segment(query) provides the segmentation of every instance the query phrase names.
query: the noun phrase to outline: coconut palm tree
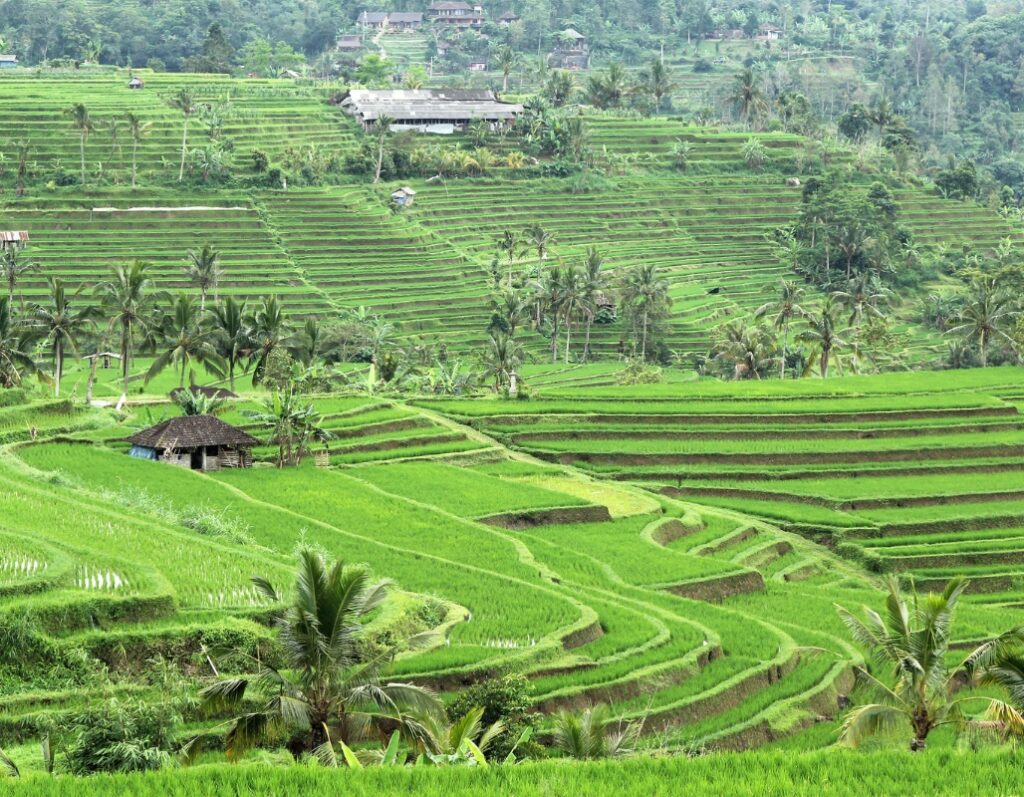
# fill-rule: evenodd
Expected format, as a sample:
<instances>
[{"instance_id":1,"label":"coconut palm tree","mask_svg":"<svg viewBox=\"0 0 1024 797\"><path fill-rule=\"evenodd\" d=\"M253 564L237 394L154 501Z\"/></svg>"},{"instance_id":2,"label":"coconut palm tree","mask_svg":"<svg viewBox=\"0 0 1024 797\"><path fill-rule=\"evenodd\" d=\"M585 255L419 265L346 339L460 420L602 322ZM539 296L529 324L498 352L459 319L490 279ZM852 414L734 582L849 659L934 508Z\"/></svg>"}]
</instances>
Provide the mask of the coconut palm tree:
<instances>
[{"instance_id":1,"label":"coconut palm tree","mask_svg":"<svg viewBox=\"0 0 1024 797\"><path fill-rule=\"evenodd\" d=\"M583 760L609 758L626 754L639 737L642 727L640 723L631 723L614 718L606 705L599 704L578 714L563 711L556 717L553 738L555 749L566 757Z\"/></svg>"},{"instance_id":2,"label":"coconut palm tree","mask_svg":"<svg viewBox=\"0 0 1024 797\"><path fill-rule=\"evenodd\" d=\"M132 142L132 164L131 168L132 174L131 188L135 190L137 179L137 152L139 144L144 136L148 133L152 126L152 121L144 121L136 114L132 112L126 112L124 116L124 120L126 124L127 130Z\"/></svg>"},{"instance_id":3,"label":"coconut palm tree","mask_svg":"<svg viewBox=\"0 0 1024 797\"><path fill-rule=\"evenodd\" d=\"M20 279L27 274L39 270L39 265L33 261L21 258L15 249L11 248L6 250L0 258L0 269L8 288L8 299L13 301L15 288Z\"/></svg>"},{"instance_id":4,"label":"coconut palm tree","mask_svg":"<svg viewBox=\"0 0 1024 797\"><path fill-rule=\"evenodd\" d=\"M556 362L560 324L562 316L563 286L565 279L565 270L560 267L555 267L546 271L539 282L536 298L538 317L538 330L547 318L550 325L552 362Z\"/></svg>"},{"instance_id":5,"label":"coconut palm tree","mask_svg":"<svg viewBox=\"0 0 1024 797\"><path fill-rule=\"evenodd\" d=\"M807 328L798 335L798 340L812 345L817 348L821 378L827 378L830 363L836 351L846 345L846 341L839 336L839 319L840 307L829 297L817 313L804 313L804 318Z\"/></svg>"},{"instance_id":6,"label":"coconut palm tree","mask_svg":"<svg viewBox=\"0 0 1024 797\"><path fill-rule=\"evenodd\" d=\"M148 274L149 262L136 259L128 266L119 265L111 269L111 280L97 286L97 293L105 310L110 318L110 328L120 328L120 351L124 393L128 393L135 336L137 332L146 330L153 322L150 314L156 301L164 294L152 292L152 282Z\"/></svg>"},{"instance_id":7,"label":"coconut palm tree","mask_svg":"<svg viewBox=\"0 0 1024 797\"><path fill-rule=\"evenodd\" d=\"M374 124L374 128L377 133L377 156L373 184L379 183L381 176L388 137L392 126L396 120L385 114L379 116Z\"/></svg>"},{"instance_id":8,"label":"coconut palm tree","mask_svg":"<svg viewBox=\"0 0 1024 797\"><path fill-rule=\"evenodd\" d=\"M636 331L636 321L639 320L639 330L640 356L646 362L648 355L648 335L651 321L656 320L666 314L671 306L668 281L662 280L655 265L640 265L626 271L621 285L621 301L633 320L634 335Z\"/></svg>"},{"instance_id":9,"label":"coconut palm tree","mask_svg":"<svg viewBox=\"0 0 1024 797\"><path fill-rule=\"evenodd\" d=\"M785 279L780 279L777 285L776 298L760 306L755 312L755 318L759 319L766 316L772 316L772 324L774 328L783 332L783 344L780 367L780 379L785 379L786 357L790 332L790 325L793 319L804 315L804 310L800 303L805 293L804 289L795 283Z\"/></svg>"},{"instance_id":10,"label":"coconut palm tree","mask_svg":"<svg viewBox=\"0 0 1024 797\"><path fill-rule=\"evenodd\" d=\"M508 259L509 271L509 281L508 286L510 290L512 286L513 273L512 270L517 249L521 247L522 241L516 233L510 230L506 229L498 241L498 247L500 251L504 252Z\"/></svg>"},{"instance_id":11,"label":"coconut palm tree","mask_svg":"<svg viewBox=\"0 0 1024 797\"><path fill-rule=\"evenodd\" d=\"M511 387L511 375L521 367L524 357L524 350L522 345L509 334L495 331L490 337L482 358L486 376L493 379L495 392L500 392L503 387Z\"/></svg>"},{"instance_id":12,"label":"coconut palm tree","mask_svg":"<svg viewBox=\"0 0 1024 797\"><path fill-rule=\"evenodd\" d=\"M570 344L573 321L580 308L583 300L584 284L584 277L580 270L574 267L569 267L565 269L562 287L561 308L565 324L566 339L564 357L565 364L569 364Z\"/></svg>"},{"instance_id":13,"label":"coconut palm tree","mask_svg":"<svg viewBox=\"0 0 1024 797\"><path fill-rule=\"evenodd\" d=\"M198 110L193 94L187 88L182 88L169 101L169 105L180 112L183 117L183 131L178 182L182 182L187 152L187 142L189 117Z\"/></svg>"},{"instance_id":14,"label":"coconut palm tree","mask_svg":"<svg viewBox=\"0 0 1024 797\"><path fill-rule=\"evenodd\" d=\"M389 583L372 581L368 567L328 561L319 553L305 546L299 550L294 586L289 594L283 595L265 578L253 577L255 589L270 602L285 605L275 624L283 653L281 668L260 660L258 676L229 678L203 690L201 696L207 704L235 709L254 699L258 706L232 721L226 735L226 751L233 760L259 742L288 734L288 747L297 757L338 741L348 744L367 738L386 738L395 727L408 731L415 725L413 717L439 714L443 709L436 697L425 689L408 683L382 683L382 675L395 656L397 647L387 646L381 652L364 659L359 648L365 617L384 604ZM424 641L421 636L405 643L414 646Z\"/></svg>"},{"instance_id":15,"label":"coconut palm tree","mask_svg":"<svg viewBox=\"0 0 1024 797\"><path fill-rule=\"evenodd\" d=\"M541 224L534 224L525 228L523 232L523 242L524 254L532 250L536 251L537 255L539 261L544 262L552 245L558 242L553 233L545 229Z\"/></svg>"},{"instance_id":16,"label":"coconut palm tree","mask_svg":"<svg viewBox=\"0 0 1024 797\"><path fill-rule=\"evenodd\" d=\"M598 301L603 297L606 286L606 281L601 271L603 264L603 254L595 247L591 246L587 249L584 261L581 291L582 295L581 305L584 311L586 318L585 340L583 354L584 362L588 359L590 351L591 332L598 308Z\"/></svg>"},{"instance_id":17,"label":"coconut palm tree","mask_svg":"<svg viewBox=\"0 0 1024 797\"><path fill-rule=\"evenodd\" d=\"M644 89L654 98L654 112L660 111L664 97L671 93L675 86L670 72L661 58L656 58L651 61L649 68L642 76Z\"/></svg>"},{"instance_id":18,"label":"coconut palm tree","mask_svg":"<svg viewBox=\"0 0 1024 797\"><path fill-rule=\"evenodd\" d=\"M727 360L733 364L734 379L750 378L760 380L774 365L778 349L777 340L769 330L762 327L748 325L741 320L734 320L720 328L716 345L715 359Z\"/></svg>"},{"instance_id":19,"label":"coconut palm tree","mask_svg":"<svg viewBox=\"0 0 1024 797\"><path fill-rule=\"evenodd\" d=\"M77 356L79 336L90 329L101 314L100 309L92 304L75 308L74 303L82 289L78 289L69 298L62 280L58 278L48 278L49 302L43 305L35 304L32 308L33 321L41 334L43 342L50 348L53 357L54 397L59 397L64 366L65 352L70 351Z\"/></svg>"},{"instance_id":20,"label":"coconut palm tree","mask_svg":"<svg viewBox=\"0 0 1024 797\"><path fill-rule=\"evenodd\" d=\"M38 330L34 325L27 323L16 314L12 300L6 297L0 297L0 387L8 388L20 385L26 376L36 376L45 381L35 358L35 346L39 336Z\"/></svg>"},{"instance_id":21,"label":"coconut palm tree","mask_svg":"<svg viewBox=\"0 0 1024 797\"><path fill-rule=\"evenodd\" d=\"M252 380L254 385L258 384L263 374L268 358L273 351L283 345L290 333L286 316L280 303L275 296L262 297L253 315L250 336L252 340L250 359L254 367Z\"/></svg>"},{"instance_id":22,"label":"coconut palm tree","mask_svg":"<svg viewBox=\"0 0 1024 797\"><path fill-rule=\"evenodd\" d=\"M1012 296L999 285L997 278L986 275L979 275L971 281L965 301L958 311L955 325L948 330L947 334L958 335L966 341L977 341L982 368L987 366L989 345L995 339L1011 340L1005 330L1020 313L1015 307Z\"/></svg>"},{"instance_id":23,"label":"coconut palm tree","mask_svg":"<svg viewBox=\"0 0 1024 797\"><path fill-rule=\"evenodd\" d=\"M214 295L214 300L217 301L217 288L224 273L220 265L220 256L216 249L209 244L204 244L198 251L188 250L187 257L188 261L185 270L192 284L200 290L200 311L205 313L205 303L208 294L212 291Z\"/></svg>"},{"instance_id":24,"label":"coconut palm tree","mask_svg":"<svg viewBox=\"0 0 1024 797\"><path fill-rule=\"evenodd\" d=\"M235 389L235 370L247 355L252 345L250 336L251 320L247 314L246 300L237 301L232 297L228 297L210 308L210 326L213 333L213 345L217 353L224 362L227 368L230 389L233 393Z\"/></svg>"},{"instance_id":25,"label":"coconut palm tree","mask_svg":"<svg viewBox=\"0 0 1024 797\"><path fill-rule=\"evenodd\" d=\"M90 116L87 106L83 103L76 103L65 110L65 114L71 118L73 128L78 132L80 140L80 153L81 181L84 186L86 181L85 148L88 137L95 129L95 125Z\"/></svg>"},{"instance_id":26,"label":"coconut palm tree","mask_svg":"<svg viewBox=\"0 0 1024 797\"><path fill-rule=\"evenodd\" d=\"M503 77L502 92L507 94L508 88L508 82L511 71L519 65L520 59L519 54L508 45L501 45L495 52L495 63L502 73Z\"/></svg>"},{"instance_id":27,"label":"coconut palm tree","mask_svg":"<svg viewBox=\"0 0 1024 797\"><path fill-rule=\"evenodd\" d=\"M506 288L500 291L494 298L494 306L496 314L500 320L497 324L510 338L514 338L519 325L529 316L529 307L528 300L523 291L510 288Z\"/></svg>"},{"instance_id":28,"label":"coconut palm tree","mask_svg":"<svg viewBox=\"0 0 1024 797\"><path fill-rule=\"evenodd\" d=\"M891 300L892 293L883 285L879 281L876 275L870 272L864 272L848 281L846 289L831 293L834 299L849 311L848 325L857 329L866 317L883 318L885 314L882 308Z\"/></svg>"},{"instance_id":29,"label":"coconut palm tree","mask_svg":"<svg viewBox=\"0 0 1024 797\"><path fill-rule=\"evenodd\" d=\"M202 324L202 316L195 306L194 298L182 293L175 298L171 312L164 316L163 335L164 341L163 350L155 359L145 377L147 382L169 366L180 366L179 387L184 388L186 369L194 363L203 364L208 371L219 377L223 376L224 364L212 341L214 331Z\"/></svg>"},{"instance_id":30,"label":"coconut palm tree","mask_svg":"<svg viewBox=\"0 0 1024 797\"><path fill-rule=\"evenodd\" d=\"M18 140L14 145L17 151L17 155L18 159L16 177L16 196L22 196L25 192L25 184L28 173L29 158L31 150L31 145L29 141L25 140Z\"/></svg>"},{"instance_id":31,"label":"coconut palm tree","mask_svg":"<svg viewBox=\"0 0 1024 797\"><path fill-rule=\"evenodd\" d=\"M977 679L999 682L998 666L1024 639L1024 627L1017 627L976 647L954 668L947 663L957 602L969 584L961 577L950 579L941 594L915 595L910 602L902 595L897 577L890 575L885 610L881 613L864 607L862 620L841 606L836 608L857 643L864 647L876 665L891 667L891 680L877 677L861 667L857 674L862 684L874 693L875 701L854 708L847 716L842 727L841 740L852 747L879 733L908 728L911 733L910 750L924 751L930 732L946 725L961 729L970 724L966 708L972 701L988 708L986 715L1004 731L1018 736L1024 733L1024 719L1018 710L1005 702L980 696L954 697L963 682Z\"/></svg>"},{"instance_id":32,"label":"coconut palm tree","mask_svg":"<svg viewBox=\"0 0 1024 797\"><path fill-rule=\"evenodd\" d=\"M768 113L768 102L759 85L757 76L749 67L740 72L736 79L731 93L728 98L735 108L741 120L746 124L755 124Z\"/></svg>"}]
</instances>

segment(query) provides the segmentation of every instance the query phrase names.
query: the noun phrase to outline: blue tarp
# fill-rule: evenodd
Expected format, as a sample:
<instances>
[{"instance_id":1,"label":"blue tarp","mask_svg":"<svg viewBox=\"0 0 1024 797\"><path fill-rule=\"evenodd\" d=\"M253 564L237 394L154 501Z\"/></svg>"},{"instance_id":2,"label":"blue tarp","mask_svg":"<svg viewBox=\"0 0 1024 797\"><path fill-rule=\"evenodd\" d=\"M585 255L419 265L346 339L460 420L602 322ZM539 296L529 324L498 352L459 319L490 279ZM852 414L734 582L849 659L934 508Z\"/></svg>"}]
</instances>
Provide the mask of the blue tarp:
<instances>
[{"instance_id":1,"label":"blue tarp","mask_svg":"<svg viewBox=\"0 0 1024 797\"><path fill-rule=\"evenodd\" d=\"M156 449L146 447L137 445L133 445L129 451L129 455L136 458L150 460L157 460L157 453Z\"/></svg>"}]
</instances>

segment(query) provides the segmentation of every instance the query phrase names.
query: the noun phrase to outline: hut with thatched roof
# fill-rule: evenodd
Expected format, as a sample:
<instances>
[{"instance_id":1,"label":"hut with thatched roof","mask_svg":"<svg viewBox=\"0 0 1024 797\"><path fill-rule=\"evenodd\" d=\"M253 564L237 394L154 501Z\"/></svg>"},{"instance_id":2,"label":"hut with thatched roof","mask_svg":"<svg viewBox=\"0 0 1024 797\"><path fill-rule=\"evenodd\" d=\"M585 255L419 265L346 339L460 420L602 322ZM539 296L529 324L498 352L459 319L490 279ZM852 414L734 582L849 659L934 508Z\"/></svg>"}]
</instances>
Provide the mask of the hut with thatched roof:
<instances>
[{"instance_id":1,"label":"hut with thatched roof","mask_svg":"<svg viewBox=\"0 0 1024 797\"><path fill-rule=\"evenodd\" d=\"M163 462L195 470L210 471L225 468L251 467L252 461L251 449L260 442L245 432L211 415L186 415L172 418L130 436L127 441L132 444L129 454L136 458Z\"/></svg>"}]
</instances>

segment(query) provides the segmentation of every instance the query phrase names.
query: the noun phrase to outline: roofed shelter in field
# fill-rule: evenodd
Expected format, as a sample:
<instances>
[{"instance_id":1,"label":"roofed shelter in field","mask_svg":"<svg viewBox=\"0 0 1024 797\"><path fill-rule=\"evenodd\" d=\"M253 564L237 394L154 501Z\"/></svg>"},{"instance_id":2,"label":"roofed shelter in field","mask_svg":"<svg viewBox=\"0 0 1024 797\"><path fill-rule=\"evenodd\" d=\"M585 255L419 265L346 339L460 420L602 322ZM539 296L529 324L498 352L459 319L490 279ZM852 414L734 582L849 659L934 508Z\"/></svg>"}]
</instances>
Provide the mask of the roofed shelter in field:
<instances>
[{"instance_id":1,"label":"roofed shelter in field","mask_svg":"<svg viewBox=\"0 0 1024 797\"><path fill-rule=\"evenodd\" d=\"M162 462L201 471L209 471L227 468L251 467L252 461L251 449L259 444L258 440L245 432L211 415L176 416L133 435L127 439L132 444L129 454L136 458Z\"/></svg>"},{"instance_id":2,"label":"roofed shelter in field","mask_svg":"<svg viewBox=\"0 0 1024 797\"><path fill-rule=\"evenodd\" d=\"M480 120L487 122L494 129L511 125L523 109L521 105L499 102L491 90L422 89L414 90L374 90L352 89L341 103L342 107L359 121L365 130L372 128L379 118L386 117L392 119L391 130L409 130L445 134L464 129L472 122Z\"/></svg>"}]
</instances>

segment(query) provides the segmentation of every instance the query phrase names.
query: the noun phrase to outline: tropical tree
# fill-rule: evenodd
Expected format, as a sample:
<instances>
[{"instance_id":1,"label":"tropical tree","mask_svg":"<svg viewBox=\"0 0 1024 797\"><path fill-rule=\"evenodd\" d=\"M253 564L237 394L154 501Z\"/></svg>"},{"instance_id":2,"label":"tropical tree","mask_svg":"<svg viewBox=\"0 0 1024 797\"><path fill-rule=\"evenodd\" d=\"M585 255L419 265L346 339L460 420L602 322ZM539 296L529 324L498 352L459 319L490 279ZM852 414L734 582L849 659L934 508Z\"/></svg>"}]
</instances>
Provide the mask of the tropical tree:
<instances>
[{"instance_id":1,"label":"tropical tree","mask_svg":"<svg viewBox=\"0 0 1024 797\"><path fill-rule=\"evenodd\" d=\"M1006 662L1005 654L1019 646L1024 637L1024 627L1015 628L974 648L954 667L948 666L952 627L958 602L969 583L962 577L950 579L941 594L914 595L910 601L902 595L897 577L889 576L885 610L879 613L864 606L862 620L839 605L837 610L856 642L865 648L874 664L891 667L891 677L877 677L862 666L857 673L859 680L874 695L874 701L854 708L847 716L842 726L841 741L855 747L869 737L906 728L910 730L912 751L924 750L930 733L943 725L961 729L971 724L966 707L972 702L987 706L986 715L1006 732L1019 736L1024 732L1024 717L1011 705L993 698L971 695L954 697L963 683L978 679L1000 682L999 664Z\"/></svg>"},{"instance_id":2,"label":"tropical tree","mask_svg":"<svg viewBox=\"0 0 1024 797\"><path fill-rule=\"evenodd\" d=\"M948 329L947 334L957 335L969 342L977 342L981 367L987 367L989 347L993 340L1000 339L1010 342L1006 329L1019 314L1014 304L1012 296L999 283L996 277L987 275L977 275L970 282L965 299L957 314L955 325Z\"/></svg>"},{"instance_id":3,"label":"tropical tree","mask_svg":"<svg viewBox=\"0 0 1024 797\"><path fill-rule=\"evenodd\" d=\"M578 714L563 711L556 717L553 734L553 746L564 756L580 760L610 758L626 754L639 737L643 725L614 718L606 705L599 704Z\"/></svg>"},{"instance_id":4,"label":"tropical tree","mask_svg":"<svg viewBox=\"0 0 1024 797\"><path fill-rule=\"evenodd\" d=\"M495 53L495 62L497 66L501 71L503 77L502 92L507 94L508 88L508 82L511 71L519 65L520 59L519 54L511 47L507 45L503 45L498 47Z\"/></svg>"},{"instance_id":5,"label":"tropical tree","mask_svg":"<svg viewBox=\"0 0 1024 797\"><path fill-rule=\"evenodd\" d=\"M38 331L35 326L27 323L16 315L12 300L6 297L0 297L0 386L8 388L20 385L26 376L43 377L35 358L35 346L39 336Z\"/></svg>"},{"instance_id":6,"label":"tropical tree","mask_svg":"<svg viewBox=\"0 0 1024 797\"><path fill-rule=\"evenodd\" d=\"M3 278L7 285L8 291L8 299L13 301L15 288L20 279L27 274L39 270L39 266L36 262L28 260L22 260L14 248L6 249L0 259L0 269L2 269Z\"/></svg>"},{"instance_id":7,"label":"tropical tree","mask_svg":"<svg viewBox=\"0 0 1024 797\"><path fill-rule=\"evenodd\" d=\"M732 91L728 98L735 108L740 119L746 124L755 125L768 114L768 102L760 87L758 78L751 68L746 68L739 73L735 80Z\"/></svg>"},{"instance_id":8,"label":"tropical tree","mask_svg":"<svg viewBox=\"0 0 1024 797\"><path fill-rule=\"evenodd\" d=\"M219 357L227 368L227 382L234 393L234 372L248 355L252 342L249 334L251 321L247 315L245 298L240 302L229 296L222 301L217 303L210 308L210 328L213 332L213 346Z\"/></svg>"},{"instance_id":9,"label":"tropical tree","mask_svg":"<svg viewBox=\"0 0 1024 797\"><path fill-rule=\"evenodd\" d=\"M130 111L125 113L124 120L126 124L127 130L132 142L132 164L131 168L132 176L131 188L135 190L137 181L137 155L138 147L143 137L148 133L152 126L152 121L144 121L136 114Z\"/></svg>"},{"instance_id":10,"label":"tropical tree","mask_svg":"<svg viewBox=\"0 0 1024 797\"><path fill-rule=\"evenodd\" d=\"M195 305L194 298L182 293L175 298L171 312L164 316L163 333L164 343L163 350L154 360L146 375L147 382L170 365L180 367L179 387L184 387L186 369L194 363L202 364L210 372L219 377L223 376L224 364L213 343L214 331L202 323L202 317Z\"/></svg>"},{"instance_id":11,"label":"tropical tree","mask_svg":"<svg viewBox=\"0 0 1024 797\"><path fill-rule=\"evenodd\" d=\"M879 318L886 317L883 308L891 299L892 293L879 280L875 273L865 271L849 280L845 289L832 292L833 298L849 312L848 325L858 329L866 317Z\"/></svg>"},{"instance_id":12,"label":"tropical tree","mask_svg":"<svg viewBox=\"0 0 1024 797\"><path fill-rule=\"evenodd\" d=\"M566 340L565 344L564 361L569 364L570 344L573 321L583 301L584 285L584 277L580 270L574 267L567 267L564 272L564 278L562 284L561 305L565 326Z\"/></svg>"},{"instance_id":13,"label":"tropical tree","mask_svg":"<svg viewBox=\"0 0 1024 797\"><path fill-rule=\"evenodd\" d=\"M830 363L836 351L846 345L846 341L840 337L839 321L840 307L829 297L817 313L805 313L803 317L807 327L798 336L798 340L810 344L816 348L817 352L821 377L827 378Z\"/></svg>"},{"instance_id":14,"label":"tropical tree","mask_svg":"<svg viewBox=\"0 0 1024 797\"><path fill-rule=\"evenodd\" d=\"M71 118L73 129L77 131L80 139L80 155L81 181L84 186L86 181L85 148L88 137L95 129L95 125L90 116L87 106L83 103L76 103L66 109L65 114Z\"/></svg>"},{"instance_id":15,"label":"tropical tree","mask_svg":"<svg viewBox=\"0 0 1024 797\"><path fill-rule=\"evenodd\" d=\"M523 244L520 238L514 231L506 229L498 241L498 247L501 252L504 252L508 259L509 271L509 282L508 286L511 290L512 284L513 274L512 270L517 249Z\"/></svg>"},{"instance_id":16,"label":"tropical tree","mask_svg":"<svg viewBox=\"0 0 1024 797\"><path fill-rule=\"evenodd\" d=\"M55 396L59 397L65 357L65 352L70 351L77 355L79 337L95 324L95 320L102 314L98 307L90 305L75 308L73 300L78 298L81 291L81 287L68 297L63 281L58 278L48 278L49 300L47 304L35 304L32 308L33 321L41 334L43 343L48 346L52 354Z\"/></svg>"},{"instance_id":17,"label":"tropical tree","mask_svg":"<svg viewBox=\"0 0 1024 797\"><path fill-rule=\"evenodd\" d=\"M262 298L253 315L250 333L251 342L250 359L254 367L252 380L254 385L258 384L263 374L270 354L283 345L290 333L285 313L278 299L272 296Z\"/></svg>"},{"instance_id":18,"label":"tropical tree","mask_svg":"<svg viewBox=\"0 0 1024 797\"><path fill-rule=\"evenodd\" d=\"M214 295L214 300L217 301L217 288L224 272L220 265L220 256L216 249L209 244L204 244L198 251L188 250L185 271L191 283L200 290L200 311L205 313L205 303L208 294L212 291Z\"/></svg>"},{"instance_id":19,"label":"tropical tree","mask_svg":"<svg viewBox=\"0 0 1024 797\"><path fill-rule=\"evenodd\" d=\"M774 366L778 352L778 343L771 331L761 326L749 326L739 319L724 325L720 329L717 336L715 359L726 360L733 364L733 375L735 379L751 378L759 380Z\"/></svg>"},{"instance_id":20,"label":"tropical tree","mask_svg":"<svg viewBox=\"0 0 1024 797\"><path fill-rule=\"evenodd\" d=\"M598 302L603 296L607 285L602 270L604 256L596 247L590 246L586 252L583 267L581 290L581 306L585 315L586 324L583 357L584 362L588 359L590 351L591 331L598 309Z\"/></svg>"},{"instance_id":21,"label":"tropical tree","mask_svg":"<svg viewBox=\"0 0 1024 797\"><path fill-rule=\"evenodd\" d=\"M515 340L512 334L496 331L491 334L483 354L482 359L485 370L485 375L493 380L495 392L499 392L504 388L511 388L512 374L518 371L524 361L524 350L522 344Z\"/></svg>"},{"instance_id":22,"label":"tropical tree","mask_svg":"<svg viewBox=\"0 0 1024 797\"><path fill-rule=\"evenodd\" d=\"M259 410L245 413L258 424L271 429L269 444L278 446L277 467L297 466L308 452L312 442L327 442L331 436L323 427L323 416L317 413L314 404L308 401L303 401L290 382L285 388L276 390L272 396L264 401Z\"/></svg>"},{"instance_id":23,"label":"tropical tree","mask_svg":"<svg viewBox=\"0 0 1024 797\"><path fill-rule=\"evenodd\" d=\"M97 293L110 320L110 328L120 328L120 349L124 394L128 392L135 335L137 331L144 331L153 324L149 313L162 294L151 293L152 283L148 273L150 263L136 259L128 266L119 265L111 269L111 280L97 286Z\"/></svg>"},{"instance_id":24,"label":"tropical tree","mask_svg":"<svg viewBox=\"0 0 1024 797\"><path fill-rule=\"evenodd\" d=\"M547 258L548 252L557 241L553 233L539 224L534 224L526 227L523 232L523 240L524 254L531 249L537 252L538 261L544 262Z\"/></svg>"},{"instance_id":25,"label":"tropical tree","mask_svg":"<svg viewBox=\"0 0 1024 797\"><path fill-rule=\"evenodd\" d=\"M638 336L640 357L646 362L649 354L648 338L652 322L660 319L666 316L671 306L668 282L661 278L656 266L647 264L633 267L625 272L620 289L622 306L632 321L634 337Z\"/></svg>"},{"instance_id":26,"label":"tropical tree","mask_svg":"<svg viewBox=\"0 0 1024 797\"><path fill-rule=\"evenodd\" d=\"M389 583L373 582L368 567L326 561L321 554L307 547L299 549L294 585L289 595L282 595L266 578L253 577L254 588L270 602L286 604L275 624L284 659L280 668L262 660L255 663L259 670L257 678L239 677L222 680L200 693L207 704L234 709L254 700L258 707L232 720L225 737L229 758L236 759L255 744L287 733L288 747L297 757L305 753L324 753L336 743L348 744L369 738L386 738L396 727L413 737L418 723L415 718L438 715L444 710L436 697L425 689L408 683L382 682L382 675L399 648L386 645L381 652L364 659L359 647L365 617L384 604ZM425 640L421 636L406 641L406 646L415 646Z\"/></svg>"},{"instance_id":27,"label":"tropical tree","mask_svg":"<svg viewBox=\"0 0 1024 797\"><path fill-rule=\"evenodd\" d=\"M380 181L388 138L391 128L394 123L394 119L385 114L381 114L374 124L374 128L377 134L377 154L374 178L374 185Z\"/></svg>"},{"instance_id":28,"label":"tropical tree","mask_svg":"<svg viewBox=\"0 0 1024 797\"><path fill-rule=\"evenodd\" d=\"M790 327L793 319L804 315L804 310L800 303L805 293L804 289L794 282L786 279L780 279L777 285L776 298L760 306L755 312L755 318L771 317L771 322L774 328L783 332L783 345L780 360L780 379L785 379L786 359L789 345Z\"/></svg>"},{"instance_id":29,"label":"tropical tree","mask_svg":"<svg viewBox=\"0 0 1024 797\"><path fill-rule=\"evenodd\" d=\"M31 145L29 141L25 140L20 140L14 143L17 153L16 192L17 197L25 194L25 184L28 173L29 158L31 151Z\"/></svg>"},{"instance_id":30,"label":"tropical tree","mask_svg":"<svg viewBox=\"0 0 1024 797\"><path fill-rule=\"evenodd\" d=\"M664 62L661 58L656 58L651 61L650 65L642 77L643 88L654 98L654 112L660 111L664 97L668 95L675 86L670 73Z\"/></svg>"},{"instance_id":31,"label":"tropical tree","mask_svg":"<svg viewBox=\"0 0 1024 797\"><path fill-rule=\"evenodd\" d=\"M169 105L180 112L183 117L183 131L178 182L182 182L188 149L187 148L188 126L190 116L198 110L194 97L190 90L183 88L169 100Z\"/></svg>"}]
</instances>

